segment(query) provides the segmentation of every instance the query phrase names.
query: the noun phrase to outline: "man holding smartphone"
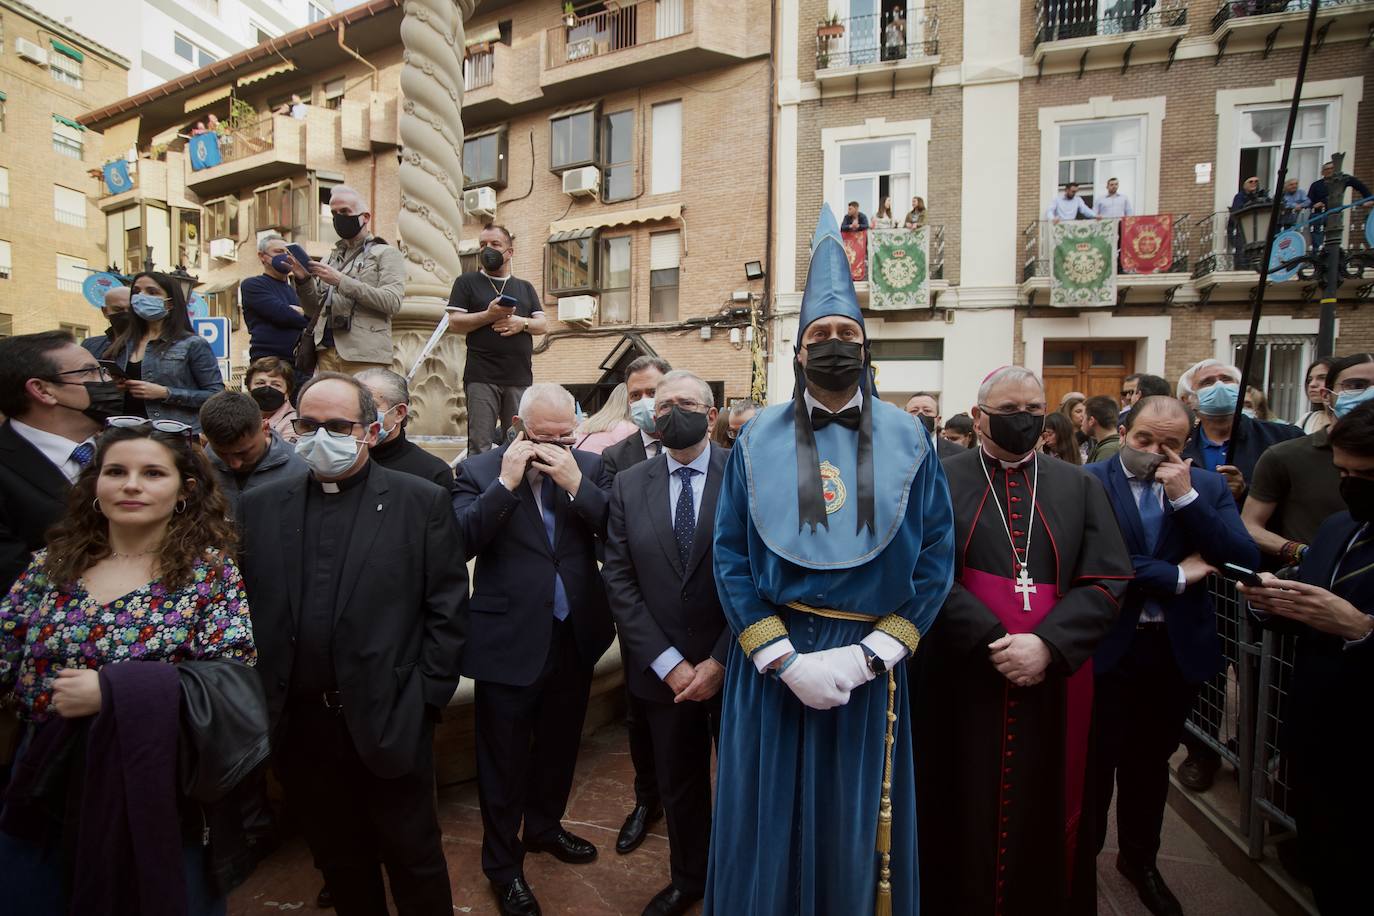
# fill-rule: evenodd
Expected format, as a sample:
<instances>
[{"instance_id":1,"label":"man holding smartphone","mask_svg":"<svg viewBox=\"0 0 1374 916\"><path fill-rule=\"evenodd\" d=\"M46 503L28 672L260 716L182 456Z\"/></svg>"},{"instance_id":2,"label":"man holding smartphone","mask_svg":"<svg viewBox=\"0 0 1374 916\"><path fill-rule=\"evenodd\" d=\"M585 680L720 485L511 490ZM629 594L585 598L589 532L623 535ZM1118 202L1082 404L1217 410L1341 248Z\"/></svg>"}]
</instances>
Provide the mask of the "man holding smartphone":
<instances>
[{"instance_id":1,"label":"man holding smartphone","mask_svg":"<svg viewBox=\"0 0 1374 916\"><path fill-rule=\"evenodd\" d=\"M490 223L479 233L479 270L464 273L455 280L448 305L449 329L467 335L467 356L463 380L468 415L467 446L469 455L478 454L505 440L507 427L516 413L521 396L532 383L532 335L546 332L546 320L538 294L530 282L514 277L511 268L514 252L511 236L505 227Z\"/></svg>"}]
</instances>

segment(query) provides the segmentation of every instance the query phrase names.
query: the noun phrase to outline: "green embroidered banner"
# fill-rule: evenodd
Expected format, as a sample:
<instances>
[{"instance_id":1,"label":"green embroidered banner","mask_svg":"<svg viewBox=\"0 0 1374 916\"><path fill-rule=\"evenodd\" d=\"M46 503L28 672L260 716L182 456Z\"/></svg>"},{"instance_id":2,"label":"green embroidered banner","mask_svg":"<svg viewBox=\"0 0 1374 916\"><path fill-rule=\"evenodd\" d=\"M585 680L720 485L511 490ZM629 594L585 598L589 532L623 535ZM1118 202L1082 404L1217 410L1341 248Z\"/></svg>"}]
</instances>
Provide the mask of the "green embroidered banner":
<instances>
[{"instance_id":1,"label":"green embroidered banner","mask_svg":"<svg viewBox=\"0 0 1374 916\"><path fill-rule=\"evenodd\" d=\"M870 231L869 250L870 263L869 276L869 309L904 309L927 308L929 304L929 228L923 226L915 229L875 229Z\"/></svg>"},{"instance_id":2,"label":"green embroidered banner","mask_svg":"<svg viewBox=\"0 0 1374 916\"><path fill-rule=\"evenodd\" d=\"M1051 225L1051 306L1074 307L1112 306L1116 304L1117 240L1118 220L1073 220Z\"/></svg>"}]
</instances>

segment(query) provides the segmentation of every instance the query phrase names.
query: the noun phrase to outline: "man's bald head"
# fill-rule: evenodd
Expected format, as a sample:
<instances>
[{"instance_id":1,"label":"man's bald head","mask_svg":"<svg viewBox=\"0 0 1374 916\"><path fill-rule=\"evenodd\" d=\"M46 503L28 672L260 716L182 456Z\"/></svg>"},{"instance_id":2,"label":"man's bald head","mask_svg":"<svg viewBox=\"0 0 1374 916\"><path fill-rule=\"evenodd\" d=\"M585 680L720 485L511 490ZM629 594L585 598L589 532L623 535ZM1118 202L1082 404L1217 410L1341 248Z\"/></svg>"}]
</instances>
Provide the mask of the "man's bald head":
<instances>
[{"instance_id":1,"label":"man's bald head","mask_svg":"<svg viewBox=\"0 0 1374 916\"><path fill-rule=\"evenodd\" d=\"M1123 422L1123 429L1128 432L1140 420L1145 417L1158 418L1167 417L1181 420L1187 429L1191 430L1195 418L1188 406L1176 398L1167 396L1150 396L1139 400L1125 416Z\"/></svg>"},{"instance_id":2,"label":"man's bald head","mask_svg":"<svg viewBox=\"0 0 1374 916\"><path fill-rule=\"evenodd\" d=\"M102 314L108 319L115 314L128 311L130 304L130 288L122 285L116 285L107 291L103 297Z\"/></svg>"}]
</instances>

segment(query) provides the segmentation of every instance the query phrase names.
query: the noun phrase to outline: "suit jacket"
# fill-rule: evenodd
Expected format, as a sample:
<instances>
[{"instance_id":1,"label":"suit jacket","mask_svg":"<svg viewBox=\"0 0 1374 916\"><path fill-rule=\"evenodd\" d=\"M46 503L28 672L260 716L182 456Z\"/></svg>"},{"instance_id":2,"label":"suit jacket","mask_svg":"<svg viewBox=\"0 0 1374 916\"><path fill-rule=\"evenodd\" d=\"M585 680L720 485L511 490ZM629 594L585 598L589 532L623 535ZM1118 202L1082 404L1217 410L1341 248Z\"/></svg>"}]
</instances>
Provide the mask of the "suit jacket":
<instances>
[{"instance_id":1,"label":"suit jacket","mask_svg":"<svg viewBox=\"0 0 1374 916\"><path fill-rule=\"evenodd\" d=\"M345 360L390 365L392 360L392 319L401 309L406 269L405 259L400 250L370 235L364 243L366 249L349 258L347 243L340 240L325 260L328 265L342 272L343 278L333 291L320 279L313 277L294 281L303 310L312 322L305 333L312 333L317 347L323 342L328 316L322 317L326 301L333 316L352 316L351 329L335 331L333 337L337 354Z\"/></svg>"},{"instance_id":2,"label":"suit jacket","mask_svg":"<svg viewBox=\"0 0 1374 916\"><path fill-rule=\"evenodd\" d=\"M350 532L339 584L333 631L333 659L344 719L361 759L375 775L388 780L409 773L425 748L427 709L440 710L447 705L459 681L458 659L464 647L468 613L467 574L460 537L445 490L412 476L371 463L358 522ZM240 565L250 603L258 654L257 671L262 678L275 737L281 727L292 676L302 596L303 550L307 488L315 485L312 477L301 475L247 491L239 508L243 540Z\"/></svg>"},{"instance_id":3,"label":"suit jacket","mask_svg":"<svg viewBox=\"0 0 1374 916\"><path fill-rule=\"evenodd\" d=\"M1300 428L1287 423L1272 421L1261 421L1242 415L1234 433L1236 440L1235 452L1230 463L1239 469L1248 486L1253 476L1255 466L1263 452L1276 443L1303 436ZM1199 425L1193 431L1180 456L1184 459L1192 458L1196 466L1210 469L1201 448L1201 429Z\"/></svg>"},{"instance_id":4,"label":"suit jacket","mask_svg":"<svg viewBox=\"0 0 1374 916\"><path fill-rule=\"evenodd\" d=\"M1094 656L1094 671L1100 675L1112 671L1128 651L1147 597L1161 601L1167 630L1177 664L1187 681L1199 684L1222 669L1222 653L1216 627L1213 601L1205 580L1186 587L1182 594L1177 594L1178 564L1192 553L1200 553L1207 562L1220 569L1226 562L1257 570L1260 559L1257 547L1249 536L1222 476L1196 467L1191 470L1192 485L1199 495L1193 502L1176 512L1165 499L1164 515L1158 541L1153 550L1148 549L1135 497L1121 462L1114 457L1082 468L1103 483L1131 554L1135 574L1114 627L1100 643Z\"/></svg>"},{"instance_id":5,"label":"suit jacket","mask_svg":"<svg viewBox=\"0 0 1374 916\"><path fill-rule=\"evenodd\" d=\"M645 461L648 457L643 438L638 428L634 433L621 441L603 450L601 454L601 465L600 486L609 494L614 479L619 472Z\"/></svg>"},{"instance_id":6,"label":"suit jacket","mask_svg":"<svg viewBox=\"0 0 1374 916\"><path fill-rule=\"evenodd\" d=\"M554 502L555 532L551 547L535 494L525 479L513 493L498 480L508 445L463 460L459 466L453 505L462 533L467 557L477 559L472 598L471 634L462 654L461 673L476 680L521 687L532 685L544 669L552 640L555 576L561 576L569 603L569 617L582 661L590 670L609 646L615 632L595 556L596 543L605 537L609 497L600 487L601 461L595 454L571 450L584 478L573 499L560 490Z\"/></svg>"},{"instance_id":7,"label":"suit jacket","mask_svg":"<svg viewBox=\"0 0 1374 916\"><path fill-rule=\"evenodd\" d=\"M13 428L7 419L0 427L0 586L6 592L29 564L32 553L44 545L46 531L64 515L70 484L65 474Z\"/></svg>"},{"instance_id":8,"label":"suit jacket","mask_svg":"<svg viewBox=\"0 0 1374 916\"><path fill-rule=\"evenodd\" d=\"M629 691L645 700L672 703L675 695L651 668L652 662L671 646L695 666L710 656L724 666L731 636L719 599L711 560L715 507L729 451L710 444L711 456L687 568L683 568L674 531L666 455L641 463L617 475L612 489L605 562L601 570L624 652Z\"/></svg>"},{"instance_id":9,"label":"suit jacket","mask_svg":"<svg viewBox=\"0 0 1374 916\"><path fill-rule=\"evenodd\" d=\"M947 458L956 456L967 450L963 447L956 444L941 436L937 435L934 438L937 458L942 461Z\"/></svg>"}]
</instances>

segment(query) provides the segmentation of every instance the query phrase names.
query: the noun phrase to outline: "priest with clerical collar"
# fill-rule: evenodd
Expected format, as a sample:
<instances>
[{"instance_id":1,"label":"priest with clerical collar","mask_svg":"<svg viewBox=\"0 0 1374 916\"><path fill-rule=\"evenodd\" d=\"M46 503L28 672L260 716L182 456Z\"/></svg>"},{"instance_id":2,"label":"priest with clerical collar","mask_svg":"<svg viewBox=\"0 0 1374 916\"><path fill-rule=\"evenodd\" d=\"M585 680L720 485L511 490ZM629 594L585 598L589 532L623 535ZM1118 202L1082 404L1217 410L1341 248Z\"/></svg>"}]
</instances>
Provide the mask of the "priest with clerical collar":
<instances>
[{"instance_id":1,"label":"priest with clerical collar","mask_svg":"<svg viewBox=\"0 0 1374 916\"><path fill-rule=\"evenodd\" d=\"M728 655L718 753L718 784L704 913L766 916L875 913L915 916L919 905L911 719L904 661L914 650L944 599L952 577L953 522L946 483L929 437L904 412L875 396L868 342L838 227L827 207L816 231L799 320L793 400L762 410L740 435L730 454L718 501L714 548L717 584L726 618L735 637Z\"/></svg>"},{"instance_id":2,"label":"priest with clerical collar","mask_svg":"<svg viewBox=\"0 0 1374 916\"><path fill-rule=\"evenodd\" d=\"M1012 365L987 376L972 410L981 446L944 461L956 518L955 582L939 616L917 653L913 676L919 812L923 833L940 841L921 845L922 905L927 914L995 915L1096 913L1094 816L1085 783L1092 690L1091 655L1113 624L1134 569L1102 484L1077 468L1039 453L1046 412L1045 388L1033 372Z\"/></svg>"}]
</instances>

